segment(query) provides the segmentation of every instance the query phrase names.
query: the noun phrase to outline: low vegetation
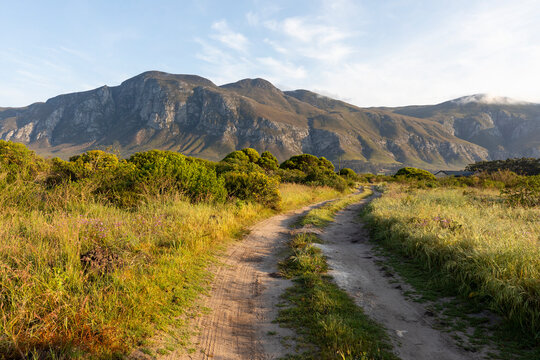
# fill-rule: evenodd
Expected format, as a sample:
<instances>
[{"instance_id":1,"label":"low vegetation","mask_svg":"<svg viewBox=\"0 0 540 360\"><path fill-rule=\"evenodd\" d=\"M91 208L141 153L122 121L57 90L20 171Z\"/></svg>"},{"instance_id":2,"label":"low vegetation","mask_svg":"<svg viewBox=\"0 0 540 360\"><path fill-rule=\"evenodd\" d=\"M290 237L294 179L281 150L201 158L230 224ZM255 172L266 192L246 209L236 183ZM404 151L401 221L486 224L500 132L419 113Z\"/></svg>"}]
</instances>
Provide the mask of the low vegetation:
<instances>
[{"instance_id":1,"label":"low vegetation","mask_svg":"<svg viewBox=\"0 0 540 360\"><path fill-rule=\"evenodd\" d=\"M537 202L524 204L511 201L495 187L443 187L428 190L392 184L382 198L373 201L367 208L364 216L371 229L373 240L387 248L423 265L426 271L439 273L434 281L457 291L465 298L482 300L493 310L538 340L540 336L540 248L538 242L540 235L540 209ZM518 185L509 185L509 189L520 193Z\"/></svg>"},{"instance_id":2,"label":"low vegetation","mask_svg":"<svg viewBox=\"0 0 540 360\"><path fill-rule=\"evenodd\" d=\"M240 237L249 225L280 210L287 210L313 202L337 197L344 190L340 187L316 186L281 181L277 161L270 153L258 154L254 149L245 149L217 163L191 158L172 152L154 150L135 154L126 160L102 151L90 151L65 161L60 159L43 160L20 144L0 141L0 310L0 353L6 358L59 358L86 357L109 358L127 354L134 346L142 346L156 330L182 326L181 315L188 311L209 280L207 266L227 241Z\"/></svg>"},{"instance_id":3,"label":"low vegetation","mask_svg":"<svg viewBox=\"0 0 540 360\"><path fill-rule=\"evenodd\" d=\"M290 254L280 265L283 276L294 279L294 286L286 290L284 296L288 305L281 310L278 320L283 324L293 328L303 337L304 351L298 358L316 359L398 359L392 353L385 330L367 317L348 295L336 285L332 281L326 274L328 265L321 251L314 243L319 243L320 239L316 235L309 233L302 233L293 237L289 243ZM317 209L311 210L299 223L324 228L332 220L337 212L350 204L368 196L371 193L365 192L331 202Z\"/></svg>"},{"instance_id":4,"label":"low vegetation","mask_svg":"<svg viewBox=\"0 0 540 360\"><path fill-rule=\"evenodd\" d=\"M494 172L507 170L522 175L540 175L540 159L536 158L517 158L513 159L500 160L488 161L482 161L471 164L466 167L466 170L474 172L486 172L490 173Z\"/></svg>"}]
</instances>

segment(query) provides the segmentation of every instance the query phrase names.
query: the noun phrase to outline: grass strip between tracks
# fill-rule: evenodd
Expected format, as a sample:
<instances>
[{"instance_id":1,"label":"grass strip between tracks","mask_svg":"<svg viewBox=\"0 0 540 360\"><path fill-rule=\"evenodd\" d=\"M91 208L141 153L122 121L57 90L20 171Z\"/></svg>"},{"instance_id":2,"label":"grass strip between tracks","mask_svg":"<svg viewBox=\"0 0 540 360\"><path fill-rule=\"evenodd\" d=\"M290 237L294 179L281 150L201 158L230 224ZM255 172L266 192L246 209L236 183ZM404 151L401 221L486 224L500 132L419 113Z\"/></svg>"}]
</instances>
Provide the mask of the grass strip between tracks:
<instances>
[{"instance_id":1,"label":"grass strip between tracks","mask_svg":"<svg viewBox=\"0 0 540 360\"><path fill-rule=\"evenodd\" d=\"M285 291L284 298L287 304L280 312L278 321L284 325L295 329L301 338L302 354L288 357L299 359L398 359L392 353L387 336L383 328L367 317L348 295L336 285L326 273L329 268L321 250L313 244L321 241L317 235L310 233L301 233L294 236L289 242L290 254L280 265L280 270L283 276L294 279L294 285ZM370 195L371 191L339 199L311 211L298 224L303 226L310 225L317 227L327 226L334 218L338 211Z\"/></svg>"}]
</instances>

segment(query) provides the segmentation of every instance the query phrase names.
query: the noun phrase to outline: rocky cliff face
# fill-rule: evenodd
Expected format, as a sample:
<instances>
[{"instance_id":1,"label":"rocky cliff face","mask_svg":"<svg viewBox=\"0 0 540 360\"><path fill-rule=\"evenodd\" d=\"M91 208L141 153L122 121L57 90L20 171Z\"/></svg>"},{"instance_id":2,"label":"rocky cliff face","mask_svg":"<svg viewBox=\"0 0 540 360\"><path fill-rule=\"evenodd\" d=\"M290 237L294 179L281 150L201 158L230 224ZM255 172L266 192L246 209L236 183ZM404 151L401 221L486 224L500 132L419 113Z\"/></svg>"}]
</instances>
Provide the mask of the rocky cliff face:
<instances>
[{"instance_id":1,"label":"rocky cliff face","mask_svg":"<svg viewBox=\"0 0 540 360\"><path fill-rule=\"evenodd\" d=\"M480 94L465 97L432 106L414 107L409 107L394 109L395 113L403 114L436 121L440 123L453 135L459 138L484 147L488 152L490 159L504 159L512 157L538 157L540 153L540 104L534 104L516 101L506 98L489 96Z\"/></svg>"},{"instance_id":2,"label":"rocky cliff face","mask_svg":"<svg viewBox=\"0 0 540 360\"><path fill-rule=\"evenodd\" d=\"M248 79L219 87L208 80L194 75L175 75L158 72L147 72L130 79L115 87L104 86L90 91L57 96L44 103L36 103L24 108L0 108L0 138L25 143L39 152L67 156L89 149L114 145L124 156L136 151L157 148L180 151L186 154L216 160L237 148L252 147L260 151L268 150L276 154L281 161L297 153L307 152L347 163L360 169L366 164L392 167L407 164L428 168L459 167L470 162L510 154L525 156L539 153L537 147L527 152L512 145L538 131L539 121L525 121L518 112L501 109L478 113L472 110L463 116L452 115L448 106L443 106L443 113L440 109L410 108L388 109L363 109L304 90L282 92L264 79Z\"/></svg>"}]
</instances>

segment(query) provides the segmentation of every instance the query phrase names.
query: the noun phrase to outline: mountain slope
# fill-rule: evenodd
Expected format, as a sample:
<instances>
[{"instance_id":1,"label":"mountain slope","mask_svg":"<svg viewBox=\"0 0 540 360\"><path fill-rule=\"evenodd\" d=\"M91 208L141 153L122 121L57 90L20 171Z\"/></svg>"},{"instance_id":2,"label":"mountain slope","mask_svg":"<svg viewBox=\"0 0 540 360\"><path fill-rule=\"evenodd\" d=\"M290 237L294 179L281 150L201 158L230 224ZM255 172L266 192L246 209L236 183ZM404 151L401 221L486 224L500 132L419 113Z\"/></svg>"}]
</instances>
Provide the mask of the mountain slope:
<instances>
[{"instance_id":1,"label":"mountain slope","mask_svg":"<svg viewBox=\"0 0 540 360\"><path fill-rule=\"evenodd\" d=\"M221 86L196 75L177 75L151 71L136 76L115 87L104 86L90 91L57 96L44 103L37 103L21 108L0 108L0 138L25 143L39 153L65 157L88 149L112 147L123 155L153 148L173 150L194 156L217 160L233 150L250 146L260 151L269 150L282 160L299 153L308 152L360 170L369 169L373 171L411 165L432 169L461 167L466 164L507 154L535 154L524 142L538 150L537 128L540 111L539 105L515 104L477 106L475 102L464 103L450 102L432 106L392 108L361 108L305 90L283 92L264 79L247 79ZM511 140L505 136L511 127Z\"/></svg>"}]
</instances>

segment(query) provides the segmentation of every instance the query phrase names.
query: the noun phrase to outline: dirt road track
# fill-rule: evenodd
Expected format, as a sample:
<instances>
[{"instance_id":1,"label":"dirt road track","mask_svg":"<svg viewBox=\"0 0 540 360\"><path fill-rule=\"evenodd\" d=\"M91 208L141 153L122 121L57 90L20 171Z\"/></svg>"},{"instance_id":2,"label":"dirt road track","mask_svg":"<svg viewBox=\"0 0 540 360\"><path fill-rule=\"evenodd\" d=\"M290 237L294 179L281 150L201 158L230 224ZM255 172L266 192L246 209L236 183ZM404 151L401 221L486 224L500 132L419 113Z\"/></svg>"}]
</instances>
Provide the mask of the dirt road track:
<instances>
[{"instance_id":1,"label":"dirt road track","mask_svg":"<svg viewBox=\"0 0 540 360\"><path fill-rule=\"evenodd\" d=\"M280 296L287 287L291 286L291 281L275 277L278 262L282 260L291 224L301 215L314 206L309 206L297 211L275 216L255 225L245 239L231 246L227 253L221 259L223 266L216 267L214 283L209 296L203 302L203 306L211 309L210 313L197 318L193 325L198 329L198 333L192 338L194 352L190 354L171 353L162 359L217 359L222 360L245 359L256 360L277 359L295 350L290 338L294 333L271 322L276 318L278 309L275 305L280 302Z\"/></svg>"},{"instance_id":2,"label":"dirt road track","mask_svg":"<svg viewBox=\"0 0 540 360\"><path fill-rule=\"evenodd\" d=\"M194 352L188 354L185 350L179 350L160 357L158 359L181 359L256 360L277 359L285 355L294 353L293 332L271 322L276 318L281 294L291 285L290 281L274 276L277 271L277 263L285 257L286 242L289 238L291 224L316 205L296 211L276 216L256 224L246 238L231 246L221 258L221 263L214 267L215 278L209 296L203 299L202 306L210 309L209 313L193 319L191 326L197 333L191 338ZM341 288L347 291L368 315L388 329L396 354L404 360L451 360L480 359L479 355L466 352L454 345L449 335L434 329L422 305L406 299L399 287L407 288L406 284L389 281L389 275L376 263L380 259L374 254L372 245L368 242L367 234L358 221L359 210L369 200L367 199L338 213L334 222L321 233L325 244L320 245L328 259L331 269L330 273Z\"/></svg>"},{"instance_id":3,"label":"dirt road track","mask_svg":"<svg viewBox=\"0 0 540 360\"><path fill-rule=\"evenodd\" d=\"M387 328L393 342L396 354L403 360L450 360L481 359L480 355L464 351L453 344L449 334L433 329L432 320L422 305L411 301L405 298L401 289L407 288L407 284L397 283L398 279L383 269L377 264L378 258L373 252L373 247L368 240L367 231L363 229L358 217L360 209L370 199L367 199L338 213L333 224L326 228L322 236L324 243L321 247L328 260L331 269L330 274L341 288L347 291L359 306L363 308L366 314Z\"/></svg>"}]
</instances>

